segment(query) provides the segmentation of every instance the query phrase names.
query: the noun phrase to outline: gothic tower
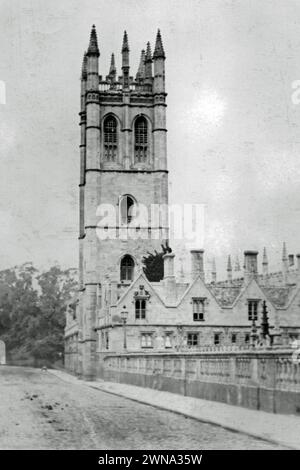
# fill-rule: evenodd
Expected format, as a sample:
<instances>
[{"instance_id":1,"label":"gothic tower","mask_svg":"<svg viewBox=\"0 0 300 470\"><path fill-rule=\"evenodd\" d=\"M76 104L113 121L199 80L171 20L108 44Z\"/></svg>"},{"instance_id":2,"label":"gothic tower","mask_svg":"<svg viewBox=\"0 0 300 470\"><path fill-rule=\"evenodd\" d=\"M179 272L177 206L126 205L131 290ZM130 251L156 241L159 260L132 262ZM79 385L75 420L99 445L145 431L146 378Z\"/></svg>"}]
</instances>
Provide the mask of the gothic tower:
<instances>
[{"instance_id":1,"label":"gothic tower","mask_svg":"<svg viewBox=\"0 0 300 470\"><path fill-rule=\"evenodd\" d=\"M84 55L81 79L81 104L80 119L81 133L80 156L81 160L80 173L79 273L80 285L79 316L82 369L84 376L90 378L95 375L96 359L96 328L99 315L104 304L104 285L111 285L115 296L131 283L141 267L142 258L150 251L159 250L161 245L168 237L168 223L166 211L160 212L158 217L151 212L153 205L168 205L168 184L166 131L165 56L160 31L158 31L153 55L149 41L141 54L141 59L135 79L130 75L129 47L128 36L124 33L121 55L122 61L121 75L117 76L115 57L112 53L108 76L99 75L100 54L95 26L92 26L88 51ZM113 208L116 215L102 226L103 207ZM146 208L149 215L139 219L140 207Z\"/></svg>"}]
</instances>

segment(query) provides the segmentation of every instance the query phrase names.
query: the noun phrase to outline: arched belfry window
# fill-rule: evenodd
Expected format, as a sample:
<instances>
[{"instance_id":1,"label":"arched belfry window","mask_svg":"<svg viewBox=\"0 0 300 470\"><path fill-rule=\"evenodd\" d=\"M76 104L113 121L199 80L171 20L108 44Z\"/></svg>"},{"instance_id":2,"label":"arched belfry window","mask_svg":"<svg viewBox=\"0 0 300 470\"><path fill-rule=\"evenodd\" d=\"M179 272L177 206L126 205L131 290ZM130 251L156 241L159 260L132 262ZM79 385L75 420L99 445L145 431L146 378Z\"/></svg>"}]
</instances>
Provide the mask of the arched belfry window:
<instances>
[{"instance_id":1,"label":"arched belfry window","mask_svg":"<svg viewBox=\"0 0 300 470\"><path fill-rule=\"evenodd\" d=\"M132 281L134 276L134 261L130 255L126 255L122 258L120 266L120 277L121 281Z\"/></svg>"},{"instance_id":2,"label":"arched belfry window","mask_svg":"<svg viewBox=\"0 0 300 470\"><path fill-rule=\"evenodd\" d=\"M132 221L134 214L134 207L136 203L135 202L133 198L129 195L125 195L121 197L120 202L120 221L122 225L126 225L130 223Z\"/></svg>"},{"instance_id":3,"label":"arched belfry window","mask_svg":"<svg viewBox=\"0 0 300 470\"><path fill-rule=\"evenodd\" d=\"M147 161L148 151L148 124L146 118L141 116L136 119L135 124L135 161L139 163Z\"/></svg>"},{"instance_id":4,"label":"arched belfry window","mask_svg":"<svg viewBox=\"0 0 300 470\"><path fill-rule=\"evenodd\" d=\"M112 116L109 116L105 119L104 124L104 154L105 160L113 162L116 161L117 153L117 122L116 118Z\"/></svg>"}]
</instances>

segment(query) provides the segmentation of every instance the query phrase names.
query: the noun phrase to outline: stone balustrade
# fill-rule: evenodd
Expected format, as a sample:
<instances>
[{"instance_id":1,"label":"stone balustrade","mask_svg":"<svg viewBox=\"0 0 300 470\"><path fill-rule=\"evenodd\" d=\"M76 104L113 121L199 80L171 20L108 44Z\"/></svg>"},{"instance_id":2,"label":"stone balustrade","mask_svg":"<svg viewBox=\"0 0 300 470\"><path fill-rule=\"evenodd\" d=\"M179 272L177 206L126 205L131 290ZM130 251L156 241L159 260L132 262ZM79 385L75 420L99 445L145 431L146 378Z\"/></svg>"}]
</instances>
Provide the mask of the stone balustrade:
<instances>
[{"instance_id":1,"label":"stone balustrade","mask_svg":"<svg viewBox=\"0 0 300 470\"><path fill-rule=\"evenodd\" d=\"M196 397L225 402L231 404L273 412L290 413L300 413L300 361L296 360L291 350L254 350L211 351L170 353L143 353L107 354L102 357L103 366L102 375L107 380L121 382L173 392Z\"/></svg>"}]
</instances>

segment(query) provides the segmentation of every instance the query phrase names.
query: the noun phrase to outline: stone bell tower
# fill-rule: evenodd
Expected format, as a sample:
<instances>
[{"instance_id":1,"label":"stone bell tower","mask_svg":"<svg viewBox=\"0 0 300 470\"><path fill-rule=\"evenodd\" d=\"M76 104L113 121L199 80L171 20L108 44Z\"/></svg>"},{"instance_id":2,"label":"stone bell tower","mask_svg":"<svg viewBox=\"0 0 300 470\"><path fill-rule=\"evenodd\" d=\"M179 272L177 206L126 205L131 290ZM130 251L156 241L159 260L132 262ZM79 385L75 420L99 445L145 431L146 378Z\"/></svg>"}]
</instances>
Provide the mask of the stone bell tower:
<instances>
[{"instance_id":1,"label":"stone bell tower","mask_svg":"<svg viewBox=\"0 0 300 470\"><path fill-rule=\"evenodd\" d=\"M79 337L81 352L82 372L85 377L95 376L96 358L96 343L95 330L99 313L103 304L103 284L109 282L122 290L132 282L141 267L142 258L150 251L159 250L161 245L168 237L168 220L166 211L160 212L158 217L151 212L152 205L168 205L168 173L167 169L166 126L165 57L160 31L157 34L154 52L152 55L149 41L142 52L139 66L135 78L130 75L129 46L127 32L124 33L121 55L121 75L117 76L115 55L112 54L108 76L99 75L99 66L100 54L95 26L92 27L88 51L84 55L81 80L81 104L80 119L81 133L80 156L81 160L80 169L79 275L80 281L79 316ZM107 206L114 209L116 216L109 219L101 230L102 236L99 236L99 215L102 208ZM142 224L138 216L140 207L146 208L148 216L142 218Z\"/></svg>"}]
</instances>

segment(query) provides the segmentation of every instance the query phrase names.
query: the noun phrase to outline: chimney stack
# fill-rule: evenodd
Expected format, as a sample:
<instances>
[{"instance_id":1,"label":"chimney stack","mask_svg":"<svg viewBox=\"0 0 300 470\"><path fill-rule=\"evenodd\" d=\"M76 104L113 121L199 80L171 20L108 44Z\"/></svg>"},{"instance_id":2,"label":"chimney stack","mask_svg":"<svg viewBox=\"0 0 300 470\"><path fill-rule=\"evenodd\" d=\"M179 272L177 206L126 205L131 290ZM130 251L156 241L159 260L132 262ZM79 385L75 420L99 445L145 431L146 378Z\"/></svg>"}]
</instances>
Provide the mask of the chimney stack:
<instances>
[{"instance_id":1,"label":"chimney stack","mask_svg":"<svg viewBox=\"0 0 300 470\"><path fill-rule=\"evenodd\" d=\"M191 275L193 281L196 277L200 276L203 281L204 281L204 250L202 249L194 249L190 251L191 255Z\"/></svg>"},{"instance_id":2,"label":"chimney stack","mask_svg":"<svg viewBox=\"0 0 300 470\"><path fill-rule=\"evenodd\" d=\"M164 278L165 294L167 303L171 303L175 301L176 299L176 281L174 273L174 262L175 254L171 252L172 253L167 253L163 256L164 264Z\"/></svg>"},{"instance_id":3,"label":"chimney stack","mask_svg":"<svg viewBox=\"0 0 300 470\"><path fill-rule=\"evenodd\" d=\"M244 279L246 283L250 282L250 280L257 277L257 259L258 251L254 251L246 250L248 251L244 251Z\"/></svg>"},{"instance_id":4,"label":"chimney stack","mask_svg":"<svg viewBox=\"0 0 300 470\"><path fill-rule=\"evenodd\" d=\"M282 266L283 280L286 285L288 278L288 260L286 244L284 241L283 245L282 258Z\"/></svg>"}]
</instances>

